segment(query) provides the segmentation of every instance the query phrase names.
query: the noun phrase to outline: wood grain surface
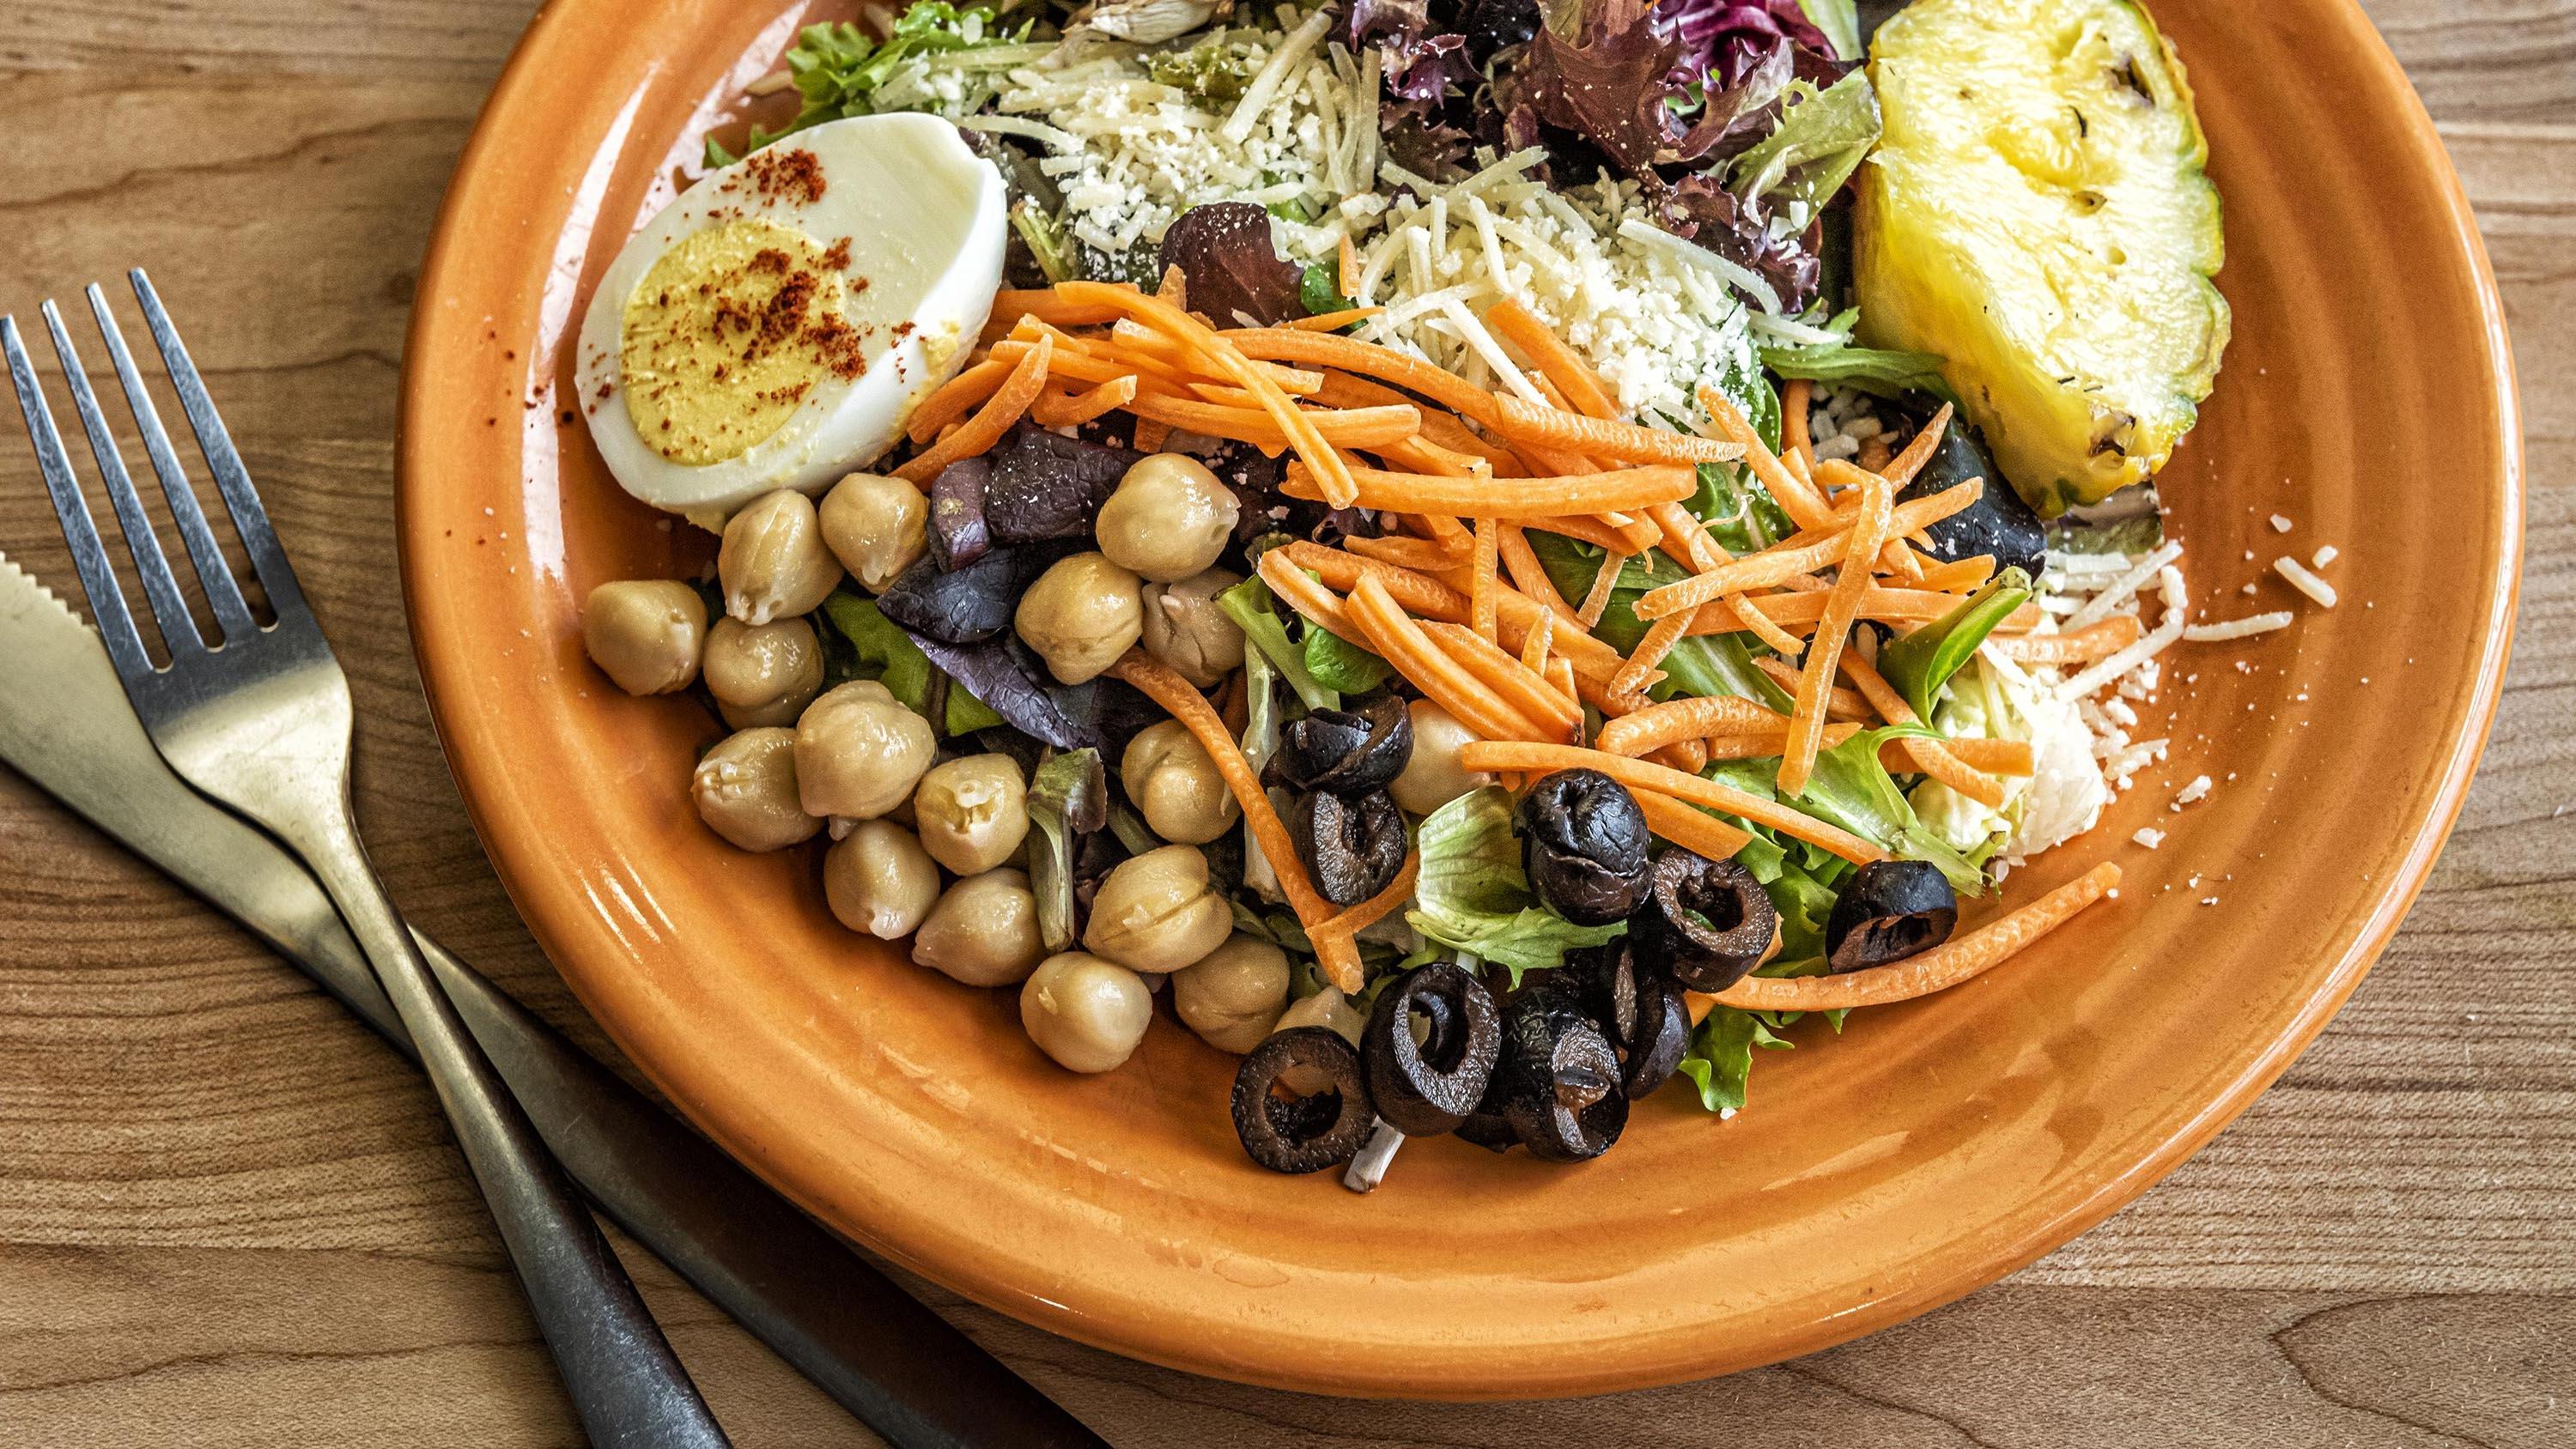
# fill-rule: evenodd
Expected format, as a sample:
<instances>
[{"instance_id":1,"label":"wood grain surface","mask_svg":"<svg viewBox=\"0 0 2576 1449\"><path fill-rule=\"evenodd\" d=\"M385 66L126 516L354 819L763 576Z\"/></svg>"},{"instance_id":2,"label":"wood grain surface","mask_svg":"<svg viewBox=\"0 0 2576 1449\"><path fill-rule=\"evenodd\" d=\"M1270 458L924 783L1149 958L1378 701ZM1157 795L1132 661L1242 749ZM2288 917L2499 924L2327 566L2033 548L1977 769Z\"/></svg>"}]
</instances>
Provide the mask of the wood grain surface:
<instances>
[{"instance_id":1,"label":"wood grain surface","mask_svg":"<svg viewBox=\"0 0 2576 1449\"><path fill-rule=\"evenodd\" d=\"M2576 0L2369 0L2441 127L2482 221L2509 309L2524 393L2531 486L2520 636L2498 729L2456 835L2394 947L2320 1040L2234 1127L2134 1206L2028 1270L1943 1311L1840 1349L1723 1381L1606 1399L1490 1408L1350 1403L1254 1390L1148 1368L1047 1337L924 1288L965 1327L1120 1445L2179 1445L2576 1445L2576 704ZM365 1031L241 934L0 769L0 1446L575 1445L579 1435L426 1089ZM484 92L529 13L525 0L213 0L115 5L13 0L0 16L0 311L145 262L186 323L359 694L361 815L413 919L604 1053L492 880L450 783L410 666L389 527L397 372L412 284L444 182ZM846 1416L644 1254L628 1258L698 1380L743 1446L871 1443ZM0 549L54 580L69 576L23 447L0 444Z\"/></svg>"}]
</instances>

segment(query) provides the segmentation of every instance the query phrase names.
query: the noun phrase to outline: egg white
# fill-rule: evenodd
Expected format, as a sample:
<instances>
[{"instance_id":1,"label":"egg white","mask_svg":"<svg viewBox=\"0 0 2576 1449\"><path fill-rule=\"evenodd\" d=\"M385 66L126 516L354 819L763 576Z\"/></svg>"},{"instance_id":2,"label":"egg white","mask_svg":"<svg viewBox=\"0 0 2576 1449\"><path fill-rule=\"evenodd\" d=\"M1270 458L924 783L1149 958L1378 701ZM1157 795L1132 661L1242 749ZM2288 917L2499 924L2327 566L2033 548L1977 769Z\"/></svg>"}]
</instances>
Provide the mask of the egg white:
<instances>
[{"instance_id":1,"label":"egg white","mask_svg":"<svg viewBox=\"0 0 2576 1449\"><path fill-rule=\"evenodd\" d=\"M741 162L706 176L655 216L621 249L590 302L580 336L575 378L593 439L612 474L637 499L713 527L747 502L784 487L815 494L889 450L917 402L957 372L987 318L1001 280L1007 228L1007 196L997 167L975 155L952 125L931 115L891 114L830 121L773 144L812 153L824 182L820 196L810 201L740 183ZM769 436L733 457L700 466L673 462L644 439L629 415L619 357L624 313L635 288L668 249L698 232L756 216L800 230L827 249L844 237L850 242L843 317L860 331L865 373L848 381L823 371L790 418Z\"/></svg>"}]
</instances>

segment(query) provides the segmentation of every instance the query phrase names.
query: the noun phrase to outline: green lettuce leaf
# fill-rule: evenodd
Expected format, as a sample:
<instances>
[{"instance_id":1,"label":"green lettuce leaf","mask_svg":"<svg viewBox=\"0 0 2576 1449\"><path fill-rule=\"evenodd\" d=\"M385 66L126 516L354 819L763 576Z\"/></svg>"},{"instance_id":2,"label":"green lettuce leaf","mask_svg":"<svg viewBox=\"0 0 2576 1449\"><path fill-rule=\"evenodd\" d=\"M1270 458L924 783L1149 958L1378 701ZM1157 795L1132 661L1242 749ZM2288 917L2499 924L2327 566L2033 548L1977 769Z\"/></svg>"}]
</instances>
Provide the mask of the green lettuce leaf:
<instances>
[{"instance_id":1,"label":"green lettuce leaf","mask_svg":"<svg viewBox=\"0 0 2576 1449\"><path fill-rule=\"evenodd\" d=\"M826 600L822 613L854 655L844 666L847 678L878 679L901 704L928 717L937 669L903 630L882 614L875 602L849 590L838 590ZM1003 719L953 680L947 680L943 734L955 736L1006 723Z\"/></svg>"},{"instance_id":2,"label":"green lettuce leaf","mask_svg":"<svg viewBox=\"0 0 2576 1449\"><path fill-rule=\"evenodd\" d=\"M898 73L926 58L954 52L1018 45L1028 40L1030 23L1006 33L997 28L995 11L982 7L957 8L947 0L916 0L897 15L892 32L882 43L853 23L820 23L804 27L783 60L803 103L796 117L778 132L754 127L746 149L753 152L782 137L828 121L890 109L938 109L936 94L915 85L894 105L882 104L893 97L878 94ZM720 167L735 159L711 138L707 142L707 164Z\"/></svg>"},{"instance_id":3,"label":"green lettuce leaf","mask_svg":"<svg viewBox=\"0 0 2576 1449\"><path fill-rule=\"evenodd\" d=\"M1508 969L1515 987L1525 971L1561 967L1569 950L1602 944L1624 933L1625 923L1595 927L1577 926L1541 906L1529 889L1512 825L1512 800L1502 788L1491 785L1453 800L1424 819L1416 841L1422 860L1408 922L1425 938L1475 955Z\"/></svg>"},{"instance_id":4,"label":"green lettuce leaf","mask_svg":"<svg viewBox=\"0 0 2576 1449\"><path fill-rule=\"evenodd\" d=\"M1319 680L1309 668L1305 649L1289 639L1284 623L1277 614L1274 595L1260 578L1253 577L1216 595L1219 608L1245 633L1248 643L1258 650L1287 682L1309 710L1338 708L1340 692Z\"/></svg>"},{"instance_id":5,"label":"green lettuce leaf","mask_svg":"<svg viewBox=\"0 0 2576 1449\"><path fill-rule=\"evenodd\" d=\"M1748 1082L1754 1049L1785 1050L1794 1045L1776 1035L1756 1013L1724 1007L1714 1007L1693 1034L1691 1046L1677 1069L1696 1084L1703 1107L1712 1112L1740 1111L1746 1104Z\"/></svg>"},{"instance_id":6,"label":"green lettuce leaf","mask_svg":"<svg viewBox=\"0 0 2576 1449\"><path fill-rule=\"evenodd\" d=\"M1899 691L1920 719L1930 720L1949 681L1966 665L1986 638L2033 595L2032 580L2018 568L2007 569L1946 614L1889 642L1879 655L1878 668L1889 684Z\"/></svg>"},{"instance_id":7,"label":"green lettuce leaf","mask_svg":"<svg viewBox=\"0 0 2576 1449\"><path fill-rule=\"evenodd\" d=\"M1364 694L1379 688L1392 675L1392 668L1377 654L1309 623L1303 632L1302 657L1308 672L1317 682L1344 695Z\"/></svg>"},{"instance_id":8,"label":"green lettuce leaf","mask_svg":"<svg viewBox=\"0 0 2576 1449\"><path fill-rule=\"evenodd\" d=\"M1863 60L1865 50L1861 39L1856 0L1799 0L1799 8L1832 45L1835 58L1848 63Z\"/></svg>"},{"instance_id":9,"label":"green lettuce leaf","mask_svg":"<svg viewBox=\"0 0 2576 1449\"><path fill-rule=\"evenodd\" d=\"M1807 82L1791 82L1778 125L1768 137L1733 160L1727 187L1742 197L1799 202L1817 210L1841 188L1879 138L1883 126L1878 100L1865 70L1854 70L1822 92Z\"/></svg>"}]
</instances>

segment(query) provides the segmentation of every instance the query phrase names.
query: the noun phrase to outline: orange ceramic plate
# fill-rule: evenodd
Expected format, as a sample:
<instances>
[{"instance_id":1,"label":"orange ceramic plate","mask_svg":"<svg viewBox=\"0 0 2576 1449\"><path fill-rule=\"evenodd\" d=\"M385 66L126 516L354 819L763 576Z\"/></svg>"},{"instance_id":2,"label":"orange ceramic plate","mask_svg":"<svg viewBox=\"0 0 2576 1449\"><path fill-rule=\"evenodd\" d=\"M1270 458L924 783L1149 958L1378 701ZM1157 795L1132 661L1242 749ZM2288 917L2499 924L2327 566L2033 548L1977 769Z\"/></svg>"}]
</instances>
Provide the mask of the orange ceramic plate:
<instances>
[{"instance_id":1,"label":"orange ceramic plate","mask_svg":"<svg viewBox=\"0 0 2576 1449\"><path fill-rule=\"evenodd\" d=\"M483 841L539 940L604 1027L699 1126L815 1214L904 1265L1028 1322L1129 1355L1224 1377L1321 1392L1463 1398L1573 1394L1687 1380L1807 1352L1895 1322L1993 1280L2098 1222L2199 1146L2282 1070L2351 990L2404 914L2456 813L2496 701L2512 619L2520 517L2518 426L2500 309L2466 206L2423 110L2357 7L2343 0L2161 0L2157 13L2191 66L2225 203L2236 334L2217 392L2165 482L2196 598L2229 616L2263 560L2334 543L2343 607L2323 614L2266 582L2259 607L2298 607L2298 627L2243 646L2180 652L2146 730L2178 741L2165 779L2148 776L2087 840L2013 880L2016 900L2116 855L2128 888L2026 958L1934 1000L1858 1014L1839 1042L1815 1027L1759 1064L1750 1112L1721 1123L1669 1092L1641 1109L1615 1153L1571 1170L1440 1141L1411 1145L1373 1198L1253 1169L1234 1143L1223 1102L1233 1063L1166 1021L1125 1069L1092 1079L1056 1071L1023 1038L1011 995L963 989L839 928L823 909L810 854L741 855L699 826L683 782L717 725L688 703L623 697L584 663L575 615L595 582L687 572L706 550L616 489L569 412L570 341L592 283L743 85L770 69L806 12L724 0L554 0L521 44L460 165L424 274L406 361L400 513L406 591L428 693ZM2170 790L2203 771L2223 782L2208 801L2168 816ZM2147 823L2173 832L2153 854L2126 843Z\"/></svg>"}]
</instances>

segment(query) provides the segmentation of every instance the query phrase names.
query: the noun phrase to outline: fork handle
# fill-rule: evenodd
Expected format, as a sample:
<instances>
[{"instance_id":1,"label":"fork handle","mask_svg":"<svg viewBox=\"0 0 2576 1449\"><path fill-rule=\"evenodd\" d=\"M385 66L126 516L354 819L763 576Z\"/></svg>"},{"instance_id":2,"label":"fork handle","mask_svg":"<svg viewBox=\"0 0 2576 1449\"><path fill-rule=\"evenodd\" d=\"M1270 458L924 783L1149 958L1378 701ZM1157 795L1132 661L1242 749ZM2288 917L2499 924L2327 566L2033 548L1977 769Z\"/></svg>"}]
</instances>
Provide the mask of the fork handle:
<instances>
[{"instance_id":1,"label":"fork handle","mask_svg":"<svg viewBox=\"0 0 2576 1449\"><path fill-rule=\"evenodd\" d=\"M486 1199L559 1372L592 1443L614 1449L722 1449L730 1443L669 1345L571 1182L444 995L366 856L345 799L306 839L289 839L331 897L415 1042L463 1152Z\"/></svg>"}]
</instances>

